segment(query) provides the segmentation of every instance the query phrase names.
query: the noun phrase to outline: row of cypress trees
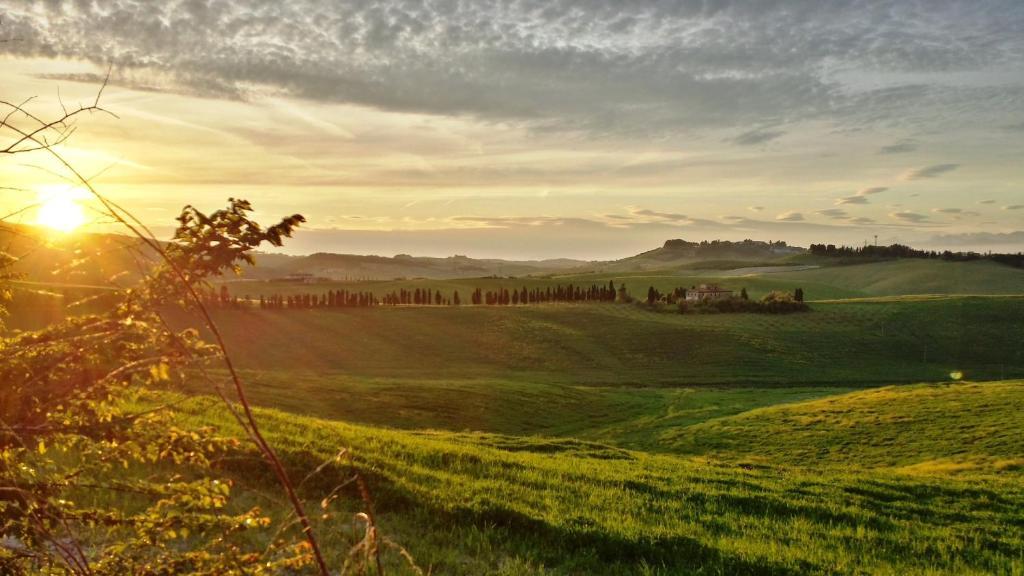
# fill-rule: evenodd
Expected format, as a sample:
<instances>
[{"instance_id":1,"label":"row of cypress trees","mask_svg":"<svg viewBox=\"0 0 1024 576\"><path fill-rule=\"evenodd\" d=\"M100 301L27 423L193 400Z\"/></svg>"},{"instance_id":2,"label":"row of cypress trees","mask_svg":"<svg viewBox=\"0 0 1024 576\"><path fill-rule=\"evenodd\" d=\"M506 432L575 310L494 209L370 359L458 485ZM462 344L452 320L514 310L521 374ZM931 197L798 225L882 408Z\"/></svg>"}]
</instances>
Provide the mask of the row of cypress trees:
<instances>
[{"instance_id":1,"label":"row of cypress trees","mask_svg":"<svg viewBox=\"0 0 1024 576\"><path fill-rule=\"evenodd\" d=\"M281 294L259 295L258 306L262 309L298 309L413 305L424 306L457 306L465 304L457 289L448 297L440 291L423 288L391 290L380 297L371 291L330 290L320 293ZM559 302L563 303L584 302L625 302L631 299L623 284L617 289L612 281L605 284L593 284L589 286L568 284L529 289L525 285L521 288L499 288L492 290L475 289L470 295L469 303L475 305L526 305ZM215 307L240 307L249 305L254 301L248 296L241 298L231 295L227 285L221 285L219 291L212 291L205 295L207 305Z\"/></svg>"}]
</instances>

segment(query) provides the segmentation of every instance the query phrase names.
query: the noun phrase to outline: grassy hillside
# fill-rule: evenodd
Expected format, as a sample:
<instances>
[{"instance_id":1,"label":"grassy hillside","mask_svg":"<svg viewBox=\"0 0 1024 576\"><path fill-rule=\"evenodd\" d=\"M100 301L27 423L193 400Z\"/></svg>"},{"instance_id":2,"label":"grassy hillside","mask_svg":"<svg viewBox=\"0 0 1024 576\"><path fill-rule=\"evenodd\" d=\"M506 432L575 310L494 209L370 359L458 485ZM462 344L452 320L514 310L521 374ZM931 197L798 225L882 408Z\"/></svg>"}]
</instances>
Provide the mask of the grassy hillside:
<instances>
[{"instance_id":1,"label":"grassy hillside","mask_svg":"<svg viewBox=\"0 0 1024 576\"><path fill-rule=\"evenodd\" d=\"M917 294L1024 294L1024 270L988 261L952 262L934 260L905 259L865 264L823 267L799 272L782 272L774 277L777 281L816 283L845 287L871 296Z\"/></svg>"},{"instance_id":2,"label":"grassy hillside","mask_svg":"<svg viewBox=\"0 0 1024 576\"><path fill-rule=\"evenodd\" d=\"M668 433L708 419L732 415L760 407L817 398L847 392L852 389L833 386L753 388L749 387L703 387L695 388L584 386L508 380L365 379L300 372L243 370L242 374L252 397L257 403L300 414L403 429L439 429L455 431L481 431L512 435L568 436L604 442L627 448L663 452L677 449L664 439ZM211 392L196 380L188 386L194 392Z\"/></svg>"},{"instance_id":3,"label":"grassy hillside","mask_svg":"<svg viewBox=\"0 0 1024 576\"><path fill-rule=\"evenodd\" d=\"M664 440L681 452L761 459L810 467L899 467L918 472L981 469L1024 471L1024 381L919 385L906 387L888 387L757 409L733 416L714 419L669 433Z\"/></svg>"},{"instance_id":4,"label":"grassy hillside","mask_svg":"<svg viewBox=\"0 0 1024 576\"><path fill-rule=\"evenodd\" d=\"M433 432L402 432L324 421L271 411L261 411L264 428L295 470L308 470L348 446L371 479L382 529L407 547L421 565L436 574L833 574L837 573L960 574L1018 573L1024 569L1024 531L1019 520L1024 504L1024 492L1018 479L987 475L966 478L896 474L881 470L844 471L842 466L821 466L807 473L787 466L720 463L714 459L657 456L574 440ZM197 398L179 406L185 425L214 424L232 430L232 421L216 403ZM273 503L258 496L271 482L260 467L242 460L230 462L246 501ZM330 467L305 485L308 497L314 502L346 476L344 470ZM328 548L336 556L347 547L348 527L324 527ZM783 440L787 430L780 428L760 442ZM940 435L929 438L935 448L956 437ZM399 573L397 559L391 556L392 573ZM347 526L347 513L341 512L337 522ZM355 510L354 500L345 500L342 506ZM940 400L955 405L958 397Z\"/></svg>"},{"instance_id":5,"label":"grassy hillside","mask_svg":"<svg viewBox=\"0 0 1024 576\"><path fill-rule=\"evenodd\" d=\"M933 300L815 304L809 313L789 315L684 315L653 312L633 305L558 305L512 308L492 307L361 309L284 311L226 310L217 314L233 355L241 367L264 371L306 372L329 378L334 372L350 378L392 378L410 380L489 380L586 385L637 386L744 383L857 385L879 383L944 380L952 370L961 370L971 379L998 378L1024 375L1024 298L951 298Z\"/></svg>"}]
</instances>

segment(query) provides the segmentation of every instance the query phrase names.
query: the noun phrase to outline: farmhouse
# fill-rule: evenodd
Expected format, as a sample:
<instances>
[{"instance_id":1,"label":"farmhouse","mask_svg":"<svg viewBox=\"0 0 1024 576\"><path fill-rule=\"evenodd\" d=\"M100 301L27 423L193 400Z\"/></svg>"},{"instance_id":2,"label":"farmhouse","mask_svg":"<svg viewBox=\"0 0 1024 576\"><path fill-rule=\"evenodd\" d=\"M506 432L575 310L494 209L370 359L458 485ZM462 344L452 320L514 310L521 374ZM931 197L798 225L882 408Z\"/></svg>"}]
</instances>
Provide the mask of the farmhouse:
<instances>
[{"instance_id":1,"label":"farmhouse","mask_svg":"<svg viewBox=\"0 0 1024 576\"><path fill-rule=\"evenodd\" d=\"M700 286L692 288L686 291L685 300L690 301L715 300L727 299L733 297L733 291L724 289L715 284L701 284Z\"/></svg>"}]
</instances>

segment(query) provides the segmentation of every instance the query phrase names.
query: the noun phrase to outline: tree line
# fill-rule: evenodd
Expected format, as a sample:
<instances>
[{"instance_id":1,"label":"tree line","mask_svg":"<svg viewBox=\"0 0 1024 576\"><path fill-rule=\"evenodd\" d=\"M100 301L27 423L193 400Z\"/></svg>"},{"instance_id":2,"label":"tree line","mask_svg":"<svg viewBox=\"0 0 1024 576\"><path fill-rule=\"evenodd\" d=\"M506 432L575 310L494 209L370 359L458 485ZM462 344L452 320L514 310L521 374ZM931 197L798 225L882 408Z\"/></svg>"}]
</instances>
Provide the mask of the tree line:
<instances>
[{"instance_id":1,"label":"tree line","mask_svg":"<svg viewBox=\"0 0 1024 576\"><path fill-rule=\"evenodd\" d=\"M1024 267L1024 253L981 253L970 251L959 251L955 252L948 250L940 251L915 249L909 246L900 244L893 244L886 246L868 245L856 247L846 246L837 246L833 244L811 244L809 248L810 253L821 256L844 258L883 259L906 258L929 259L939 259L947 261L958 261L989 260L1016 267Z\"/></svg>"},{"instance_id":2,"label":"tree line","mask_svg":"<svg viewBox=\"0 0 1024 576\"><path fill-rule=\"evenodd\" d=\"M392 290L381 295L371 291L329 290L318 293L279 294L261 295L256 299L232 295L227 285L205 291L203 295L205 303L211 306L225 308L257 305L261 309L294 309L345 308L391 306L459 306L464 304L497 306L506 305L528 305L549 303L604 302L628 302L632 300L624 285L617 287L610 280L607 284L577 285L572 284L532 288L499 288L491 290L476 288L470 293L467 303L456 289L449 296L438 289L421 288Z\"/></svg>"}]
</instances>

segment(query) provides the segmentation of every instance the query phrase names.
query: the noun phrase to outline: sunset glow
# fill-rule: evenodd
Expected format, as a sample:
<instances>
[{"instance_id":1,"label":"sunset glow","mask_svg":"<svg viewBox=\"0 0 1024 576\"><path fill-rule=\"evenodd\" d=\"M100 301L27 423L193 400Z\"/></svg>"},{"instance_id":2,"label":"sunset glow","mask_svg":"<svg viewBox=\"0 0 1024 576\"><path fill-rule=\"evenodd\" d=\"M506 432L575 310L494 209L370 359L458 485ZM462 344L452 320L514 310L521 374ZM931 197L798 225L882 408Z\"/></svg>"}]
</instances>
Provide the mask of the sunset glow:
<instances>
[{"instance_id":1,"label":"sunset glow","mask_svg":"<svg viewBox=\"0 0 1024 576\"><path fill-rule=\"evenodd\" d=\"M74 231L86 222L85 211L73 191L53 191L42 194L41 203L36 212L36 224L47 227L60 232L67 233Z\"/></svg>"},{"instance_id":2,"label":"sunset glow","mask_svg":"<svg viewBox=\"0 0 1024 576\"><path fill-rule=\"evenodd\" d=\"M1021 247L1024 134L1024 41L1021 2L997 1L973 11L958 3L856 2L823 5L807 11L776 3L555 3L548 12L524 3L274 1L257 11L248 3L175 3L172 11L156 0L132 0L101 8L95 3L7 3L0 32L0 54L6 97L60 110L57 90L66 104L92 102L111 62L115 63L102 99L118 120L99 114L80 117L79 132L63 149L110 197L152 225L167 222L188 202L210 209L240 191L269 215L299 211L310 219L287 251L527 258L629 256L671 238L784 240L800 246L824 240L861 246L867 240L935 248L1018 251ZM25 186L41 177L37 169L12 167L0 176L0 186ZM17 203L0 195L0 208L17 209ZM94 42L97 29L109 31L101 46ZM806 19L794 35L794 12ZM126 54L147 55L122 66Z\"/></svg>"}]
</instances>

